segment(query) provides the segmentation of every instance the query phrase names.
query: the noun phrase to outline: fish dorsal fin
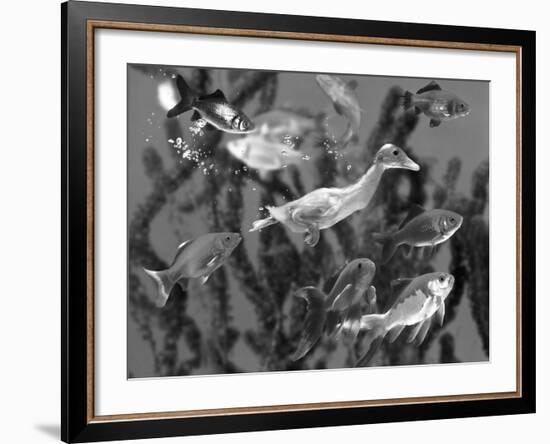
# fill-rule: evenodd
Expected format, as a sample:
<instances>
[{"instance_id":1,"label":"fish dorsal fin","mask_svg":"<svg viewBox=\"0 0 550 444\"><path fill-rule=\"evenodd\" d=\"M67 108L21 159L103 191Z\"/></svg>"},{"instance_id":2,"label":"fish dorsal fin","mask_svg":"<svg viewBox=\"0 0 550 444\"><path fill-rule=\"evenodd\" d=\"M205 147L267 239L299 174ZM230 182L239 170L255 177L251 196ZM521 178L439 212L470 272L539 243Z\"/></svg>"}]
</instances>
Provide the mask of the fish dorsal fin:
<instances>
[{"instance_id":1,"label":"fish dorsal fin","mask_svg":"<svg viewBox=\"0 0 550 444\"><path fill-rule=\"evenodd\" d=\"M413 280L413 278L399 278L394 280L390 282L390 284L392 291L393 294L396 295L402 292L408 284L409 285Z\"/></svg>"},{"instance_id":2,"label":"fish dorsal fin","mask_svg":"<svg viewBox=\"0 0 550 444\"><path fill-rule=\"evenodd\" d=\"M351 90L353 90L357 89L358 86L358 82L356 80L352 80L348 82L347 85Z\"/></svg>"},{"instance_id":3,"label":"fish dorsal fin","mask_svg":"<svg viewBox=\"0 0 550 444\"><path fill-rule=\"evenodd\" d=\"M216 99L221 100L227 102L227 100L223 92L219 89L216 90L216 91L208 95L203 96L202 95L200 99L203 100L207 100Z\"/></svg>"},{"instance_id":4,"label":"fish dorsal fin","mask_svg":"<svg viewBox=\"0 0 550 444\"><path fill-rule=\"evenodd\" d=\"M191 240L187 240L183 242L177 247L177 250L174 261L174 263L177 259L183 252L186 248L191 242Z\"/></svg>"},{"instance_id":5,"label":"fish dorsal fin","mask_svg":"<svg viewBox=\"0 0 550 444\"><path fill-rule=\"evenodd\" d=\"M432 81L431 82L422 88L417 91L417 94L421 94L425 92L437 90L441 90L441 88L436 81Z\"/></svg>"},{"instance_id":6,"label":"fish dorsal fin","mask_svg":"<svg viewBox=\"0 0 550 444\"><path fill-rule=\"evenodd\" d=\"M349 262L345 262L342 266L339 267L337 271L328 278L324 283L322 289L326 294L329 294L335 285L338 278L347 265L348 263Z\"/></svg>"},{"instance_id":7,"label":"fish dorsal fin","mask_svg":"<svg viewBox=\"0 0 550 444\"><path fill-rule=\"evenodd\" d=\"M424 208L419 205L415 204L413 204L410 209L409 212L406 217L402 222L399 227L399 229L401 229L411 220L417 216L425 212L426 211Z\"/></svg>"}]
</instances>

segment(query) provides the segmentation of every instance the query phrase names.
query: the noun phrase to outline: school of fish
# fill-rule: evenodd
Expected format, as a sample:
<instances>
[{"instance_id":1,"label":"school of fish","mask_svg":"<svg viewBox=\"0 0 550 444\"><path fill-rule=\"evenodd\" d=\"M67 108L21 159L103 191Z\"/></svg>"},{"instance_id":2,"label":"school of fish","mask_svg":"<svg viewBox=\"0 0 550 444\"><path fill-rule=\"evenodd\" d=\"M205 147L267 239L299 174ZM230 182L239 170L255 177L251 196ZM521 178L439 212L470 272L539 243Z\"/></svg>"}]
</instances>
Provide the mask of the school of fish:
<instances>
[{"instance_id":1,"label":"school of fish","mask_svg":"<svg viewBox=\"0 0 550 444\"><path fill-rule=\"evenodd\" d=\"M454 278L450 273L434 272L410 278L399 277L391 283L393 301L385 312L378 313L376 288L372 284L376 271L375 262L368 258L357 258L345 263L319 288L312 286L300 288L295 294L306 302L306 312L299 344L290 359L301 360L314 350L315 345L323 335L335 339L344 336L354 341L362 330L366 332L364 352L356 365L368 365L385 337L392 343L409 327L408 342L422 343L434 321L442 326L445 314L445 301L453 288ZM322 115L309 117L284 109L277 109L258 115L253 121L241 110L231 104L220 89L203 97L195 94L179 74L175 81L181 100L167 112L168 119L193 110L191 121L203 120L209 127L240 136L227 142L226 149L235 159L264 176L281 170L288 165L299 167L309 156L296 147L320 125ZM403 149L391 143L381 145L367 171L355 182L344 187L318 188L293 201L277 206L267 206L268 217L254 221L250 232L258 231L280 223L293 233L305 233L305 244L314 248L320 240L322 231L367 208L373 197L385 171L393 168L419 171L420 167ZM186 289L189 279L197 279L204 285L215 270L222 266L243 239L241 233L204 233L180 244L168 269L155 271L143 268L157 287L151 302L158 307L164 307L176 283ZM434 249L451 238L462 226L463 216L446 209L426 209L414 204L397 229L383 233L372 233L373 239L382 246L377 260L381 265L389 262L401 245L409 249L420 248L428 250L423 259L430 259ZM469 115L470 106L453 93L443 89L433 81L414 93L406 91L403 96L403 108L428 117L430 127L438 127L442 122ZM359 134L362 112L358 99L356 81L346 82L334 75L320 74L315 77L316 82L330 100L336 113L348 121L347 129L338 142L342 148L346 146Z\"/></svg>"}]
</instances>

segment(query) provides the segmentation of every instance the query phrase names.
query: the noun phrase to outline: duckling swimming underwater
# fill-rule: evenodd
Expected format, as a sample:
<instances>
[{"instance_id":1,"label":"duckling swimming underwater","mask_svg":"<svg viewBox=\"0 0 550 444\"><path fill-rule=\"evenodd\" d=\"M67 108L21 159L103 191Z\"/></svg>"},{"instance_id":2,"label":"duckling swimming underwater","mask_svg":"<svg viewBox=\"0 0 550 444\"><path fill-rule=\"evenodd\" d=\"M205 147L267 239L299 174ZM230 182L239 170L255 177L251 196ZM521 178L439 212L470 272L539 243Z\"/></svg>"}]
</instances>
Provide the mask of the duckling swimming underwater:
<instances>
[{"instance_id":1,"label":"duckling swimming underwater","mask_svg":"<svg viewBox=\"0 0 550 444\"><path fill-rule=\"evenodd\" d=\"M320 239L320 230L329 228L353 213L365 208L369 203L375 192L385 170L392 168L398 168L418 171L421 167L408 157L402 149L389 143L381 147L377 153L373 163L364 175L354 184L341 188L319 188L294 201L290 202L278 207L267 207L270 213L270 217L253 222L253 227L249 231L256 231L277 223L282 223L295 233L306 233L305 244L314 247Z\"/></svg>"}]
</instances>

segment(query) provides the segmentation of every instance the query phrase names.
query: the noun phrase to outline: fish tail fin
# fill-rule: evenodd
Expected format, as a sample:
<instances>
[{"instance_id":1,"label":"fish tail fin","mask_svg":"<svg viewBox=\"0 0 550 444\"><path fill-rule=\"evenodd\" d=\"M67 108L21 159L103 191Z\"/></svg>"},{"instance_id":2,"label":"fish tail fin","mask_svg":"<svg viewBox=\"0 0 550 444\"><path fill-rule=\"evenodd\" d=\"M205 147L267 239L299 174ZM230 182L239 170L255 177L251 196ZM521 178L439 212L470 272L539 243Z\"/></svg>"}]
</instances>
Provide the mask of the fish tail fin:
<instances>
[{"instance_id":1,"label":"fish tail fin","mask_svg":"<svg viewBox=\"0 0 550 444\"><path fill-rule=\"evenodd\" d=\"M192 91L181 75L178 75L176 79L176 84L181 98L180 102L167 112L167 117L174 117L185 112L190 110L196 98L195 94Z\"/></svg>"},{"instance_id":2,"label":"fish tail fin","mask_svg":"<svg viewBox=\"0 0 550 444\"><path fill-rule=\"evenodd\" d=\"M405 92L403 96L403 106L405 110L406 110L410 109L413 105L413 93L412 93L409 91L405 91Z\"/></svg>"},{"instance_id":3,"label":"fish tail fin","mask_svg":"<svg viewBox=\"0 0 550 444\"><path fill-rule=\"evenodd\" d=\"M330 310L326 313L325 330L326 333L329 337L337 333L336 329L341 320L341 316L338 312L333 310Z\"/></svg>"},{"instance_id":4,"label":"fish tail fin","mask_svg":"<svg viewBox=\"0 0 550 444\"><path fill-rule=\"evenodd\" d=\"M346 130L338 142L339 147L340 149L344 149L348 146L350 142L357 143L358 139L358 136L356 135L351 123L348 123L347 129Z\"/></svg>"},{"instance_id":5,"label":"fish tail fin","mask_svg":"<svg viewBox=\"0 0 550 444\"><path fill-rule=\"evenodd\" d=\"M143 268L144 272L154 280L158 287L158 291L152 299L152 301L156 306L160 308L164 307L168 299L170 293L175 284L175 282L171 279L167 270L156 271L150 270Z\"/></svg>"},{"instance_id":6,"label":"fish tail fin","mask_svg":"<svg viewBox=\"0 0 550 444\"><path fill-rule=\"evenodd\" d=\"M268 217L263 219L257 220L253 222L252 227L248 232L252 232L260 230L274 224L278 223L278 221L271 216Z\"/></svg>"},{"instance_id":7,"label":"fish tail fin","mask_svg":"<svg viewBox=\"0 0 550 444\"><path fill-rule=\"evenodd\" d=\"M324 305L325 295L319 290L314 287L306 287L297 291L296 296L301 297L307 301L307 311L305 319L299 344L291 358L294 362L304 357L318 341L323 333L326 320L326 311Z\"/></svg>"},{"instance_id":8,"label":"fish tail fin","mask_svg":"<svg viewBox=\"0 0 550 444\"><path fill-rule=\"evenodd\" d=\"M372 237L378 243L382 244L382 255L381 262L384 264L388 262L393 256L399 245L395 241L394 236L391 234L373 233Z\"/></svg>"},{"instance_id":9,"label":"fish tail fin","mask_svg":"<svg viewBox=\"0 0 550 444\"><path fill-rule=\"evenodd\" d=\"M368 331L365 337L365 341L366 345L365 352L358 360L355 365L357 367L362 367L367 365L372 359L380 347L387 333L386 322L386 316L383 314L372 314L370 315L366 315L361 318L361 329L367 329Z\"/></svg>"}]
</instances>

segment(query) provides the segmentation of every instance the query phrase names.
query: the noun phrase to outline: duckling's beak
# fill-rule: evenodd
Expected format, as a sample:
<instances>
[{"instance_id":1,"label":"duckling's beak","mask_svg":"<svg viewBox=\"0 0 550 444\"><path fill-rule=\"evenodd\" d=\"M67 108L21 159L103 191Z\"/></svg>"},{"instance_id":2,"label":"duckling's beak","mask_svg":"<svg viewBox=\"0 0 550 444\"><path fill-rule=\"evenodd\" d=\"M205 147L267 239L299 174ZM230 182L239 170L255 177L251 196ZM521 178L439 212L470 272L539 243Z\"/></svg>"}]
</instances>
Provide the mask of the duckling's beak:
<instances>
[{"instance_id":1,"label":"duckling's beak","mask_svg":"<svg viewBox=\"0 0 550 444\"><path fill-rule=\"evenodd\" d=\"M407 158L403 163L401 167L405 169L411 170L414 171L418 171L420 170L420 166L415 162L411 159L407 157Z\"/></svg>"}]
</instances>

